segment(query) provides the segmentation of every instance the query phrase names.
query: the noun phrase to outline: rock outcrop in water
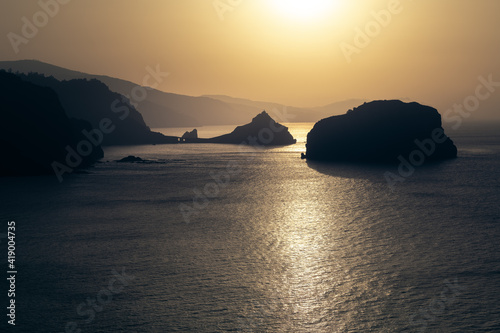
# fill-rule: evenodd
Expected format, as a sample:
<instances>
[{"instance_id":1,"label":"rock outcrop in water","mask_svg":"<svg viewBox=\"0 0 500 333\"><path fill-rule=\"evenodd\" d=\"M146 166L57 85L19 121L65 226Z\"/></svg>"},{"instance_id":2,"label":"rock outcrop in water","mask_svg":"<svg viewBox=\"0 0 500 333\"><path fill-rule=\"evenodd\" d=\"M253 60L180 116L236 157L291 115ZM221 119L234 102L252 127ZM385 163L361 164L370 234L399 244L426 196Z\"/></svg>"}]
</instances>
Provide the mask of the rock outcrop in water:
<instances>
[{"instance_id":1,"label":"rock outcrop in water","mask_svg":"<svg viewBox=\"0 0 500 333\"><path fill-rule=\"evenodd\" d=\"M116 162L121 163L130 163L142 162L146 161L142 159L142 158L131 155L130 155L126 157L116 161Z\"/></svg>"},{"instance_id":2,"label":"rock outcrop in water","mask_svg":"<svg viewBox=\"0 0 500 333\"><path fill-rule=\"evenodd\" d=\"M288 128L274 121L265 110L252 119L251 123L242 126L238 126L233 132L217 137L209 139L200 139L199 142L214 143L239 144L245 144L266 146L287 145L295 144L297 142L289 132Z\"/></svg>"},{"instance_id":3,"label":"rock outcrop in water","mask_svg":"<svg viewBox=\"0 0 500 333\"><path fill-rule=\"evenodd\" d=\"M375 101L364 104L342 115L330 117L317 122L307 137L306 153L304 157L310 160L362 162L389 163L398 163L400 157L419 159L423 157L425 161L432 161L453 158L457 156L457 149L450 138L445 135L442 126L441 117L436 109L416 103L407 103L397 100L389 101Z\"/></svg>"},{"instance_id":4,"label":"rock outcrop in water","mask_svg":"<svg viewBox=\"0 0 500 333\"><path fill-rule=\"evenodd\" d=\"M181 138L184 139L198 139L198 136L197 129L193 129L191 132L187 131L185 132Z\"/></svg>"}]
</instances>

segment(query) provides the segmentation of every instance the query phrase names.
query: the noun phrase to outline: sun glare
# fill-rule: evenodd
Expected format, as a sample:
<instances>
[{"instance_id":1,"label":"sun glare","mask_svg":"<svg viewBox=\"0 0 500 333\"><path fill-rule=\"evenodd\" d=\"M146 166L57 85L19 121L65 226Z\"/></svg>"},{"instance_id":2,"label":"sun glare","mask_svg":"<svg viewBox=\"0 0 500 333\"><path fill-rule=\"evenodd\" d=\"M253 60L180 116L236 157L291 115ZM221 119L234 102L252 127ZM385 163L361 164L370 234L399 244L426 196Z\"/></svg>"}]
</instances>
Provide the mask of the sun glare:
<instances>
[{"instance_id":1,"label":"sun glare","mask_svg":"<svg viewBox=\"0 0 500 333\"><path fill-rule=\"evenodd\" d=\"M338 4L338 0L272 0L272 4L278 12L291 18L299 20L314 20L322 16L327 14L333 10L336 6Z\"/></svg>"}]
</instances>

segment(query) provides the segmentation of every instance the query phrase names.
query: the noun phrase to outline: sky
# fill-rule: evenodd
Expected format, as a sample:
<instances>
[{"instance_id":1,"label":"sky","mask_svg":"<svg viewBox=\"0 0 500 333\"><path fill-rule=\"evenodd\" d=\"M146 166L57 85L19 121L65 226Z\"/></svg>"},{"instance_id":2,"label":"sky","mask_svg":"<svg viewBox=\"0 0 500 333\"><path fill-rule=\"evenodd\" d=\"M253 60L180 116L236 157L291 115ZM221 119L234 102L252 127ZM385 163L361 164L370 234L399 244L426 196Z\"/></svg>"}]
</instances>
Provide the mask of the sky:
<instances>
[{"instance_id":1,"label":"sky","mask_svg":"<svg viewBox=\"0 0 500 333\"><path fill-rule=\"evenodd\" d=\"M47 0L34 1L0 0L0 60L35 59L70 69L121 78L140 84L147 73L146 68L158 66L170 75L158 88L165 91L195 96L213 94L267 101L302 107L320 106L352 98L367 99L408 99L435 107L442 113L457 105L467 106L468 114L475 118L500 117L500 82L500 54L500 1L494 0L272 0ZM29 26L37 23L35 33Z\"/></svg>"}]
</instances>

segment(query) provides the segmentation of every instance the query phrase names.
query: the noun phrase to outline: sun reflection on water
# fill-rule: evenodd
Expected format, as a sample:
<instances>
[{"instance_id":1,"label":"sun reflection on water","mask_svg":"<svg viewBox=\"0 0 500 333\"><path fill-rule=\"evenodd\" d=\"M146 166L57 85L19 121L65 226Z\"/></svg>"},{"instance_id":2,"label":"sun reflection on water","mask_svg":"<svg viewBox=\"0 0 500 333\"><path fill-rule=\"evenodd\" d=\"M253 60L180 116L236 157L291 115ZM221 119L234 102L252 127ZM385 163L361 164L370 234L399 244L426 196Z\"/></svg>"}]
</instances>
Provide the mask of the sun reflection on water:
<instances>
[{"instance_id":1,"label":"sun reflection on water","mask_svg":"<svg viewBox=\"0 0 500 333\"><path fill-rule=\"evenodd\" d=\"M280 192L282 197L281 201L274 203L278 218L277 227L272 235L280 245L275 254L279 259L283 268L273 278L274 285L270 288L276 294L283 304L281 306L289 320L287 320L289 327L282 327L283 331L297 331L302 327L322 327L327 328L330 324L328 317L332 315L325 312L324 302L331 294L331 289L335 284L335 274L333 273L335 262L331 260L330 237L331 233L330 226L335 223L333 211L325 208L318 196L323 191L321 182L303 182L285 181ZM322 318L320 323L318 318Z\"/></svg>"}]
</instances>

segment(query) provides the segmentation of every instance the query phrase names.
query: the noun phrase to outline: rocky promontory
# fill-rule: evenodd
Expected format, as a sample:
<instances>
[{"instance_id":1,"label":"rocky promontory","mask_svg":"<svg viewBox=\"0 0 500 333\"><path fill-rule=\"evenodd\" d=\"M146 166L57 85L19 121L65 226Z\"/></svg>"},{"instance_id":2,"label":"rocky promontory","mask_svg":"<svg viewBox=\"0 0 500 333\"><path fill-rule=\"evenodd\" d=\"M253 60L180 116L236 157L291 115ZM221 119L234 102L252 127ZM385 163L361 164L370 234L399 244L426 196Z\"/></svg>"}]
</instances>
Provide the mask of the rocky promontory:
<instances>
[{"instance_id":1,"label":"rocky promontory","mask_svg":"<svg viewBox=\"0 0 500 333\"><path fill-rule=\"evenodd\" d=\"M413 102L407 103L397 100L367 102L343 115L328 117L317 122L307 136L306 153L303 157L310 160L362 162L387 163L398 163L402 157L407 158L411 157L417 160L433 161L453 158L457 156L457 149L451 139L447 137L442 127L441 116L436 109Z\"/></svg>"},{"instance_id":2,"label":"rocky promontory","mask_svg":"<svg viewBox=\"0 0 500 333\"><path fill-rule=\"evenodd\" d=\"M236 127L233 132L217 137L209 139L199 139L198 142L213 143L240 144L244 144L268 146L290 145L296 143L296 139L289 133L288 128L274 121L265 110L252 119L252 121L248 124Z\"/></svg>"},{"instance_id":3,"label":"rocky promontory","mask_svg":"<svg viewBox=\"0 0 500 333\"><path fill-rule=\"evenodd\" d=\"M185 132L181 138L184 139L196 139L198 138L198 134L197 129L193 129L191 132L187 131Z\"/></svg>"},{"instance_id":4,"label":"rocky promontory","mask_svg":"<svg viewBox=\"0 0 500 333\"><path fill-rule=\"evenodd\" d=\"M110 90L104 83L98 80L75 79L67 81L60 81L54 78L34 73L27 74L16 74L22 79L37 85L50 88L56 92L62 106L68 117L87 121L93 128L98 129L103 118L111 119L113 130L103 135L102 146L123 145L157 144L178 143L178 137L166 136L152 131L146 124L141 114L134 105L140 104L128 98Z\"/></svg>"}]
</instances>

